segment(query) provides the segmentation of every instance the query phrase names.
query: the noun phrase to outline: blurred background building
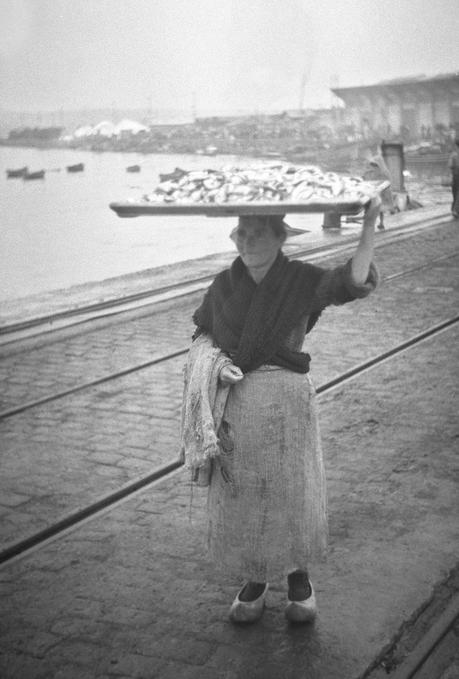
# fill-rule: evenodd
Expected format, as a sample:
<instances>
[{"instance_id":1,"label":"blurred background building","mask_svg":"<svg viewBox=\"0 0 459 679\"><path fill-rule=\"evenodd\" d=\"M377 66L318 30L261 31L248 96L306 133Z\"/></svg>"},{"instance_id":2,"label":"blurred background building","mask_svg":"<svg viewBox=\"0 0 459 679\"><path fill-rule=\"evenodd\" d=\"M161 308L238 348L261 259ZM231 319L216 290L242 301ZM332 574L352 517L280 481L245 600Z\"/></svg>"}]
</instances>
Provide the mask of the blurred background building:
<instances>
[{"instance_id":1,"label":"blurred background building","mask_svg":"<svg viewBox=\"0 0 459 679\"><path fill-rule=\"evenodd\" d=\"M449 133L459 132L459 72L431 77L422 76L384 81L373 85L339 88L332 88L333 93L341 99L344 104L341 119L342 123L352 126L365 137L376 133L382 136L399 136L405 141L421 139L428 140L440 132Z\"/></svg>"}]
</instances>

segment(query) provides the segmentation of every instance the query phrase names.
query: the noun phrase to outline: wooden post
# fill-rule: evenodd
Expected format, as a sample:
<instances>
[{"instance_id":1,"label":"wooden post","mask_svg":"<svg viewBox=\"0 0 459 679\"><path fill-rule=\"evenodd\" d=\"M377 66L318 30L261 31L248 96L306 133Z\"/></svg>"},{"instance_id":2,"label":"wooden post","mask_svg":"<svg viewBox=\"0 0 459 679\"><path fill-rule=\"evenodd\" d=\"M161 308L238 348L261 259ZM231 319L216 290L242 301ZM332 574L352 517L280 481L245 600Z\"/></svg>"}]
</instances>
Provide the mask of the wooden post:
<instances>
[{"instance_id":1,"label":"wooden post","mask_svg":"<svg viewBox=\"0 0 459 679\"><path fill-rule=\"evenodd\" d=\"M397 192L404 192L405 190L403 172L405 168L403 143L391 142L387 143L382 140L381 147L381 152L385 162L390 172L392 189Z\"/></svg>"},{"instance_id":2,"label":"wooden post","mask_svg":"<svg viewBox=\"0 0 459 679\"><path fill-rule=\"evenodd\" d=\"M324 212L324 218L322 228L325 229L341 229L341 215L336 212Z\"/></svg>"}]
</instances>

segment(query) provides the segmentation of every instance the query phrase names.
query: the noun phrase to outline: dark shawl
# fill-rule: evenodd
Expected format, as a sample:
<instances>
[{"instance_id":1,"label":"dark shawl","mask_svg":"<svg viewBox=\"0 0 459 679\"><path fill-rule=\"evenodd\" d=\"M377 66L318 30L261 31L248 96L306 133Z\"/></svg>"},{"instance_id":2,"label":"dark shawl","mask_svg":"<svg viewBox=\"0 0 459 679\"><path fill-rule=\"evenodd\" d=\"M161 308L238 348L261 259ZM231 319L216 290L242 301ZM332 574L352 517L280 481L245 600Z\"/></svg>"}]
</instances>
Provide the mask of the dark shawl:
<instances>
[{"instance_id":1,"label":"dark shawl","mask_svg":"<svg viewBox=\"0 0 459 679\"><path fill-rule=\"evenodd\" d=\"M299 322L313 310L314 294L324 272L321 268L296 261L291 261L280 251L275 261L261 282L256 285L239 256L233 263L231 268L219 273L207 292L202 304L192 317L200 332L208 332L220 348L231 356L233 362L244 372L254 370L265 363L275 364L302 373L308 372L310 358L308 354L290 350L283 343Z\"/></svg>"},{"instance_id":2,"label":"dark shawl","mask_svg":"<svg viewBox=\"0 0 459 679\"><path fill-rule=\"evenodd\" d=\"M368 295L377 285L379 276L376 268L372 262L367 282L362 285L354 284L351 277L352 260L330 270L299 261L291 261L280 251L275 261L261 282L257 285L249 274L240 257L236 258L231 267L217 275L193 317L194 323L198 326L195 336L203 332L210 334L217 346L230 355L233 362L244 372L254 370L266 363L278 365L302 373L308 373L310 356L304 352L293 351L286 346L286 341L293 329L307 316L308 320L306 332L310 331L317 321L323 309L331 304L340 305Z\"/></svg>"}]
</instances>

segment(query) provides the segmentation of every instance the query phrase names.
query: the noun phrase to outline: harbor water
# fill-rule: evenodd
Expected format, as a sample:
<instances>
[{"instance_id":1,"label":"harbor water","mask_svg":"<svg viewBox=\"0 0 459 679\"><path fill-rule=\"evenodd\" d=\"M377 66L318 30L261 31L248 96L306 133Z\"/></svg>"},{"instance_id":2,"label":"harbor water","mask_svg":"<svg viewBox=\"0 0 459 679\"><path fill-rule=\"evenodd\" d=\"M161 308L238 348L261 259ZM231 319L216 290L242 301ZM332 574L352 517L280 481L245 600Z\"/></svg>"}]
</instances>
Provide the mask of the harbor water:
<instances>
[{"instance_id":1,"label":"harbor water","mask_svg":"<svg viewBox=\"0 0 459 679\"><path fill-rule=\"evenodd\" d=\"M157 267L235 249L228 237L235 218L209 218L202 216L139 217L134 219L121 219L108 207L110 202L140 197L151 190L159 181L158 174L170 172L177 166L186 170L252 163L253 159L230 156L216 156L115 153L97 153L73 150L0 147L0 302L91 282L96 282ZM322 215L291 215L289 224L321 233ZM7 179L6 170L27 166L30 171L45 169L45 178L40 180ZM84 172L67 173L66 166L84 162ZM127 173L126 167L135 164L142 166L139 173Z\"/></svg>"}]
</instances>

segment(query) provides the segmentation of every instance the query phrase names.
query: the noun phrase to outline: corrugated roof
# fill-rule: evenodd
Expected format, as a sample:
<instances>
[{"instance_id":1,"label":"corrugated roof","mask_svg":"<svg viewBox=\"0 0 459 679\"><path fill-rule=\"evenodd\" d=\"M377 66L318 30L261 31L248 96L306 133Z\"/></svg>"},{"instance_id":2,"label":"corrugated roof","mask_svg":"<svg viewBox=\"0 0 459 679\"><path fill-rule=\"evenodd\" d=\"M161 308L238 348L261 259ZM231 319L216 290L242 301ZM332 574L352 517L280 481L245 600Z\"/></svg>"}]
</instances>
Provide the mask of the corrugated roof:
<instances>
[{"instance_id":1,"label":"corrugated roof","mask_svg":"<svg viewBox=\"0 0 459 679\"><path fill-rule=\"evenodd\" d=\"M365 85L359 85L343 87L331 88L331 91L335 93L375 88L382 87L392 87L421 84L425 84L448 80L454 80L459 78L459 70L455 72L445 73L429 76L422 74L412 76L402 77L380 81L376 83Z\"/></svg>"},{"instance_id":2,"label":"corrugated roof","mask_svg":"<svg viewBox=\"0 0 459 679\"><path fill-rule=\"evenodd\" d=\"M387 80L379 81L376 85L384 85L403 84L423 82L428 82L438 80L442 80L459 77L459 71L457 71L453 73L447 73L439 74L432 76L428 76L424 74L416 75L417 76L401 77Z\"/></svg>"}]
</instances>

